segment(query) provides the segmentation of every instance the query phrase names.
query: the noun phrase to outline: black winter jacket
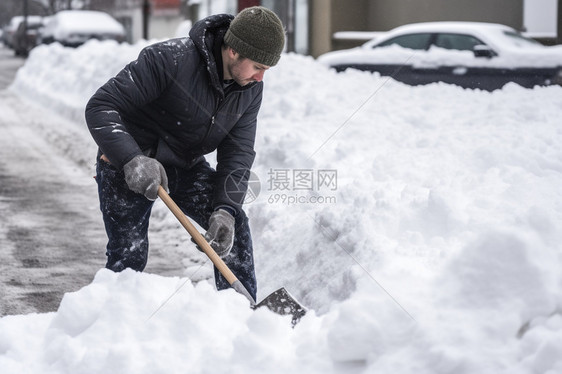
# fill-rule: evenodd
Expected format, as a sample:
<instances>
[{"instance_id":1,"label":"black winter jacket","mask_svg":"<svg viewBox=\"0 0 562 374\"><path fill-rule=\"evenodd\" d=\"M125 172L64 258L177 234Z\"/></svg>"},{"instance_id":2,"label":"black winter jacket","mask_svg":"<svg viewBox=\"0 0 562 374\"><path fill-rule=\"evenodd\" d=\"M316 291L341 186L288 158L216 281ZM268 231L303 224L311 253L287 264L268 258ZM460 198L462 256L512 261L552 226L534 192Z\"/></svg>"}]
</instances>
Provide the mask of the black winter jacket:
<instances>
[{"instance_id":1,"label":"black winter jacket","mask_svg":"<svg viewBox=\"0 0 562 374\"><path fill-rule=\"evenodd\" d=\"M86 122L93 137L100 149L118 170L136 155L149 154L164 164L188 168L201 159L203 155L217 150L217 176L214 206L227 205L240 209L246 189L249 172L255 156L254 147L257 115L261 104L263 87L262 82L252 83L242 87L234 83L226 95L222 83L222 61L220 53L223 37L232 19L231 15L215 15L196 23L190 32L190 37L175 39L154 44L143 49L137 60L132 62L100 88L89 101L86 108ZM226 195L225 189L240 192Z\"/></svg>"}]
</instances>

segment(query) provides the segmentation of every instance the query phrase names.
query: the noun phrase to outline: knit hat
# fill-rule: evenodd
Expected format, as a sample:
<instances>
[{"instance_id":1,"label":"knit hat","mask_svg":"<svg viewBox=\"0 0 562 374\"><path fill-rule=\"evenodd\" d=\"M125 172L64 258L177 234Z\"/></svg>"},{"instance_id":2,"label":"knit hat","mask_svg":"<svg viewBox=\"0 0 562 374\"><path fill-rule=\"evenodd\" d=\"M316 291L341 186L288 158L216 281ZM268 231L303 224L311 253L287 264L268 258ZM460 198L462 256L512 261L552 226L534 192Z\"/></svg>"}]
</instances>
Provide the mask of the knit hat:
<instances>
[{"instance_id":1,"label":"knit hat","mask_svg":"<svg viewBox=\"0 0 562 374\"><path fill-rule=\"evenodd\" d=\"M283 26L281 21L275 13L264 7L256 6L242 10L232 21L229 28L226 33L224 39L225 43L242 56L261 64L268 66L272 66L276 65L284 48L285 38Z\"/></svg>"}]
</instances>

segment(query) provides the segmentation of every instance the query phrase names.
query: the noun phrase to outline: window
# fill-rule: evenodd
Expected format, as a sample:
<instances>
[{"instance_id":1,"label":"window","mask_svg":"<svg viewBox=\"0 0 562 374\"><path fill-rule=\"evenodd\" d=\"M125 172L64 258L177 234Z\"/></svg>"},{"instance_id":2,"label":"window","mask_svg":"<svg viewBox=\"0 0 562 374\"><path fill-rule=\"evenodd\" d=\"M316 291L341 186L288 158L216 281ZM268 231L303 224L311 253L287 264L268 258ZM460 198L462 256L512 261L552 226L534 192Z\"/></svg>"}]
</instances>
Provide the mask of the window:
<instances>
[{"instance_id":1,"label":"window","mask_svg":"<svg viewBox=\"0 0 562 374\"><path fill-rule=\"evenodd\" d=\"M419 50L423 50L428 48L431 37L431 33L419 33L417 34L411 34L399 36L388 40L376 45L375 47L380 47L394 45L398 45L404 48Z\"/></svg>"},{"instance_id":2,"label":"window","mask_svg":"<svg viewBox=\"0 0 562 374\"><path fill-rule=\"evenodd\" d=\"M529 38L526 37L517 32L505 31L504 30L503 35L506 36L510 43L515 46L520 47L542 47L542 45L537 41L533 39Z\"/></svg>"},{"instance_id":3,"label":"window","mask_svg":"<svg viewBox=\"0 0 562 374\"><path fill-rule=\"evenodd\" d=\"M441 33L436 35L434 45L441 48L457 50L462 50L473 51L476 45L484 45L486 44L474 37L469 35L448 33Z\"/></svg>"}]
</instances>

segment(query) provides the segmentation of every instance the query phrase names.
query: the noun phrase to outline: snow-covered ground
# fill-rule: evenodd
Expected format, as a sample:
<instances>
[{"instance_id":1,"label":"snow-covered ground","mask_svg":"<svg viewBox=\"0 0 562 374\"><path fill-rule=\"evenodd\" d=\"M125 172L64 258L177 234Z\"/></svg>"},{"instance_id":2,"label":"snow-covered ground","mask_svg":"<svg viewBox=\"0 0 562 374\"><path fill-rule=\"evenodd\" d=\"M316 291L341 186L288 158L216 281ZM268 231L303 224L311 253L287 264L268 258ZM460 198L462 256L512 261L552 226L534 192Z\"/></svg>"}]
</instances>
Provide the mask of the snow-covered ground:
<instances>
[{"instance_id":1,"label":"snow-covered ground","mask_svg":"<svg viewBox=\"0 0 562 374\"><path fill-rule=\"evenodd\" d=\"M345 373L510 374L562 372L562 187L562 87L527 89L512 84L492 93L468 90L439 83L415 88L372 74L354 71L337 74L307 57L287 53L267 74L264 102L259 119L255 172L262 182L258 198L246 205L253 231L260 299L283 285L310 310L293 330L288 319L264 310L251 311L245 299L234 291L216 292L209 279L211 266L186 266L185 277L168 277L147 273L99 271L90 285L66 295L54 313L6 316L0 319L0 366L2 373ZM35 48L10 89L71 119L83 130L83 138L65 137L63 130L52 128L52 146L89 168L95 149L84 126L83 108L91 93L137 54L144 44L128 45L93 41L76 50L54 45ZM177 223L160 202L154 212L150 233L173 250L183 253L189 265L199 255Z\"/></svg>"}]
</instances>

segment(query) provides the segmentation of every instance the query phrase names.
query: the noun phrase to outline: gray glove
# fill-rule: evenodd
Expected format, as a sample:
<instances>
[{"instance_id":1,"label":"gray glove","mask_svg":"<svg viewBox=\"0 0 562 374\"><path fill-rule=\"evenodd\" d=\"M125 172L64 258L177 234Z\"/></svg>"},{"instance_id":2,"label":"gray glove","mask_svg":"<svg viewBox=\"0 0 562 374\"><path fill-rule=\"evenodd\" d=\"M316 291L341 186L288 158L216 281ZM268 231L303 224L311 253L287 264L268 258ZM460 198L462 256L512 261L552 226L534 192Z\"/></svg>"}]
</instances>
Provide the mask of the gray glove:
<instances>
[{"instance_id":1,"label":"gray glove","mask_svg":"<svg viewBox=\"0 0 562 374\"><path fill-rule=\"evenodd\" d=\"M233 246L235 227L235 218L225 210L221 209L217 209L211 216L209 222L209 228L204 236L206 240L220 257L226 257L230 252Z\"/></svg>"},{"instance_id":2,"label":"gray glove","mask_svg":"<svg viewBox=\"0 0 562 374\"><path fill-rule=\"evenodd\" d=\"M137 193L142 194L148 199L153 201L156 200L158 188L161 184L165 190L168 191L168 181L166 173L162 164L155 159L142 155L138 155L125 164L123 169L125 177L125 180L130 190Z\"/></svg>"}]
</instances>

